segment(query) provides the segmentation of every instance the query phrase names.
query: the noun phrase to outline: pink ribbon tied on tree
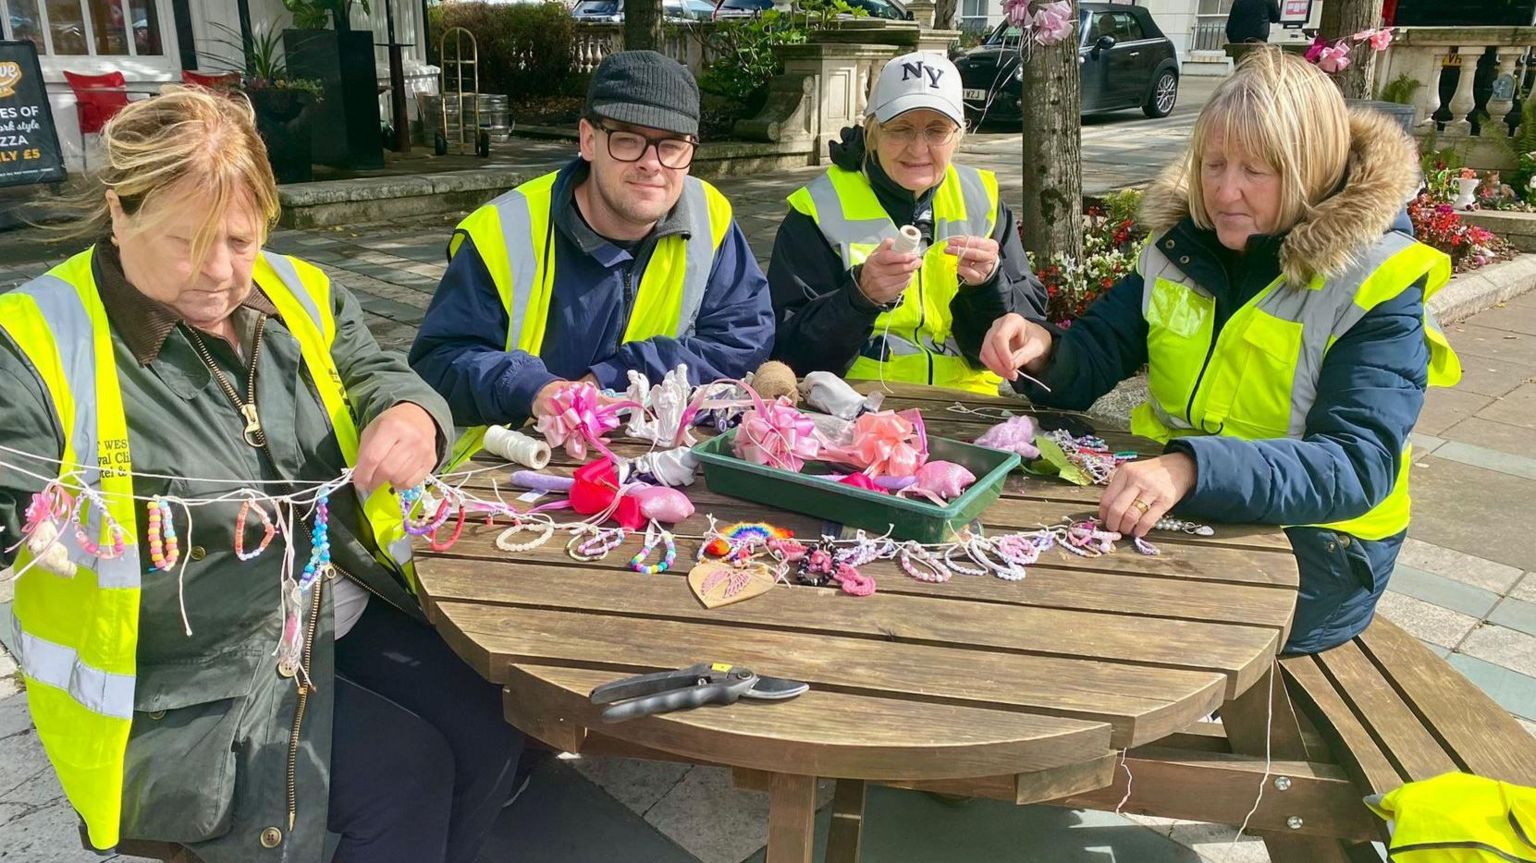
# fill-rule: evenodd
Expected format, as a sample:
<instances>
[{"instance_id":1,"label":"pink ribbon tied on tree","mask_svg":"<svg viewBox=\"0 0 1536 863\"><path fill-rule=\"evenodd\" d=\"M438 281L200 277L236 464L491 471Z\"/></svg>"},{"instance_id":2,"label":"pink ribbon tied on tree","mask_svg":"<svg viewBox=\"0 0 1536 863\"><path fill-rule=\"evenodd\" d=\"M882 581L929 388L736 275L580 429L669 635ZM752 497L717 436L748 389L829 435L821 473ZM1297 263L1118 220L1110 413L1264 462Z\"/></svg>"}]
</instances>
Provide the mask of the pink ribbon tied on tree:
<instances>
[{"instance_id":1,"label":"pink ribbon tied on tree","mask_svg":"<svg viewBox=\"0 0 1536 863\"><path fill-rule=\"evenodd\" d=\"M733 447L738 458L754 463L796 472L800 471L806 460L817 458L821 453L821 444L812 420L796 408L784 396L772 402L765 402L747 387L755 406L745 411L734 438Z\"/></svg>"},{"instance_id":2,"label":"pink ribbon tied on tree","mask_svg":"<svg viewBox=\"0 0 1536 863\"><path fill-rule=\"evenodd\" d=\"M551 397L552 411L536 415L536 428L552 447L564 447L566 453L574 459L585 459L589 443L611 461L615 457L601 440L603 436L622 425L621 412L639 406L629 401L604 401L596 386L590 383L580 382L558 389Z\"/></svg>"}]
</instances>

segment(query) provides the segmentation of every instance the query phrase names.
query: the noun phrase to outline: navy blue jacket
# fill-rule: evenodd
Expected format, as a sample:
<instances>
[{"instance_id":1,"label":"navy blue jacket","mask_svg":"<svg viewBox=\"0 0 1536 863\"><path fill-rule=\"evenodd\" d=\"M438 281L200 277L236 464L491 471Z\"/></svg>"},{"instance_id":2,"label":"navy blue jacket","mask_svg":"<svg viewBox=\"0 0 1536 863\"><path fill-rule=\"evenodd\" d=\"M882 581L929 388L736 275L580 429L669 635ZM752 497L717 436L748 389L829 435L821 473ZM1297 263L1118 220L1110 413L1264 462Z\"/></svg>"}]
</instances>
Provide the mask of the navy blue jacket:
<instances>
[{"instance_id":1,"label":"navy blue jacket","mask_svg":"<svg viewBox=\"0 0 1536 863\"><path fill-rule=\"evenodd\" d=\"M505 349L509 320L484 261L468 235L452 257L409 354L410 365L447 400L460 426L490 424L520 425L531 415L534 396L550 381L594 375L600 387L622 390L628 386L626 371L636 369L655 382L679 364L687 364L692 384L743 376L766 360L773 343L773 317L767 282L738 225L733 222L716 255L692 335L679 339L661 337L621 344L643 271L659 237L688 233L685 198L641 241L630 249L599 236L584 222L574 199L574 188L589 176L590 164L579 158L561 170L553 188L555 274L542 355Z\"/></svg>"},{"instance_id":2,"label":"navy blue jacket","mask_svg":"<svg viewBox=\"0 0 1536 863\"><path fill-rule=\"evenodd\" d=\"M1249 441L1227 436L1193 436L1172 439L1166 451L1189 453L1197 464L1196 486L1173 513L1194 520L1288 525L1326 523L1358 517L1383 500L1393 487L1404 446L1423 406L1429 356L1425 342L1422 281L1371 310L1330 348L1320 369L1316 401L1308 414L1304 437ZM1315 527L1286 528L1301 569L1301 590L1287 652L1315 652L1348 640L1365 627L1392 571L1405 533L1371 542ZM1147 364L1147 323L1141 312L1143 280L1134 273L1122 279L1058 337L1052 360L1042 379L1052 390L1047 393L1021 379L1016 388L1037 404L1081 410ZM1199 229L1186 217L1159 241L1175 243L1164 250L1172 260L1191 259L1180 267L1216 297L1216 333L1232 314L1280 274L1281 237L1254 237L1243 256L1226 251L1211 231ZM1394 227L1412 232L1405 215Z\"/></svg>"}]
</instances>

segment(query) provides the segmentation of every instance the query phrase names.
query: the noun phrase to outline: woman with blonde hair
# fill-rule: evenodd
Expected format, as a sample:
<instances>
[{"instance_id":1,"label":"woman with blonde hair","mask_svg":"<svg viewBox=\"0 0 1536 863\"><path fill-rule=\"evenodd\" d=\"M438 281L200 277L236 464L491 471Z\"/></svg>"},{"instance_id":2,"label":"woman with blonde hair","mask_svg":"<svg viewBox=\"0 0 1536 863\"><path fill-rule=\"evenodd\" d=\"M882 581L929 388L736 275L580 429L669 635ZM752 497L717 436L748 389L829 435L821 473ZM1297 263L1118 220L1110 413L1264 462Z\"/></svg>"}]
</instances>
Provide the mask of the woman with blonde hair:
<instances>
[{"instance_id":1,"label":"woman with blonde hair","mask_svg":"<svg viewBox=\"0 0 1536 863\"><path fill-rule=\"evenodd\" d=\"M1301 572L1300 593L1287 652L1314 652L1339 644L1365 628L1390 575L1409 522L1409 436L1422 407L1426 387L1455 385L1460 365L1425 306L1451 275L1447 256L1415 241L1403 207L1419 185L1417 152L1411 139L1385 115L1346 107L1335 85L1313 65L1274 49L1255 50L1216 91L1195 122L1190 151L1145 192L1141 217L1150 234L1134 273L1121 280L1064 333L1056 334L1014 315L1000 319L988 333L981 359L1037 404L1082 409L1145 366L1150 396L1133 414L1132 431L1166 443L1164 455L1121 465L1102 498L1099 514L1110 529L1142 536L1168 513L1199 520L1284 524ZM1050 392L1026 381L1020 370L1044 381Z\"/></svg>"},{"instance_id":2,"label":"woman with blonde hair","mask_svg":"<svg viewBox=\"0 0 1536 863\"><path fill-rule=\"evenodd\" d=\"M107 850L127 839L184 845L204 861L321 860L328 830L341 835L335 861L472 861L509 792L523 738L503 721L500 692L461 662L422 620L396 490L418 485L445 453L452 427L446 403L396 356L379 350L353 297L312 264L262 249L278 213L277 192L248 102L182 88L124 108L102 132L106 166L76 201L72 230L90 243L83 251L0 299L0 523L7 537L29 536L2 557L15 568L14 643L38 736L94 847Z\"/></svg>"},{"instance_id":3,"label":"woman with blonde hair","mask_svg":"<svg viewBox=\"0 0 1536 863\"><path fill-rule=\"evenodd\" d=\"M959 72L945 57L917 51L888 61L876 82L864 127L844 130L842 143L832 145L833 168L789 197L790 210L779 228L768 272L776 323L775 356L802 374L826 370L849 378L920 383L996 394L1002 381L978 360L982 337L996 318L1013 311L1031 320L1043 320L1045 293L1031 272L1011 210L1000 201L995 175L952 162L966 123Z\"/></svg>"}]
</instances>

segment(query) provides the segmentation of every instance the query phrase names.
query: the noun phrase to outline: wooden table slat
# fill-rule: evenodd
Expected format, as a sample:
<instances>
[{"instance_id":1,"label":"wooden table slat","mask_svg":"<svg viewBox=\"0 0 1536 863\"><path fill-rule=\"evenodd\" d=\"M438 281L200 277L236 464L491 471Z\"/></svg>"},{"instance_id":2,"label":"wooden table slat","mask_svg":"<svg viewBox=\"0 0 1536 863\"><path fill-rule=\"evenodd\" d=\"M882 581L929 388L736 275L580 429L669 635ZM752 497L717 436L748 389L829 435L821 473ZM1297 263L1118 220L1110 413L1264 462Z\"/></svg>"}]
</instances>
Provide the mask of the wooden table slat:
<instances>
[{"instance_id":1,"label":"wooden table slat","mask_svg":"<svg viewBox=\"0 0 1536 863\"><path fill-rule=\"evenodd\" d=\"M445 602L433 606L438 628L449 628L479 647L486 662L476 669L490 679L504 682L510 662L534 662L643 671L681 667L701 661L729 662L836 691L1007 709L1109 722L1114 729L1113 746L1139 745L1175 731L1213 710L1221 702L1225 680L1215 673L1114 665L1090 660L1014 655L983 661L965 650L659 620L642 622L649 638L642 643L628 636L640 622L620 617Z\"/></svg>"},{"instance_id":2,"label":"wooden table slat","mask_svg":"<svg viewBox=\"0 0 1536 863\"><path fill-rule=\"evenodd\" d=\"M1386 756L1408 781L1426 779L1459 769L1398 694L1381 676L1371 662L1354 642L1350 641L1317 655L1318 663L1372 734Z\"/></svg>"},{"instance_id":3,"label":"wooden table slat","mask_svg":"<svg viewBox=\"0 0 1536 863\"><path fill-rule=\"evenodd\" d=\"M680 576L638 574L627 570L604 573L604 590L593 591L591 574L570 567L526 566L513 573L488 575L479 561L443 559L435 573L434 600L631 615L647 618L743 625L761 629L823 633L923 644L1090 658L1117 663L1216 672L1227 678L1227 698L1247 688L1268 667L1279 644L1274 630L1201 622L1146 619L1131 621L1109 614L993 604L950 602L884 592L868 597L849 597L834 589L780 587L755 600L707 610L685 589ZM1184 639L1200 640L1204 648L1196 655L1180 647Z\"/></svg>"},{"instance_id":4,"label":"wooden table slat","mask_svg":"<svg viewBox=\"0 0 1536 863\"><path fill-rule=\"evenodd\" d=\"M819 775L843 778L883 779L907 776L950 778L1008 769L1024 772L1053 769L1108 753L1111 733L1107 723L954 705L886 699L814 688L795 699L779 702L741 700L735 705L701 708L613 724L600 723L585 694L620 675L607 671L517 662L509 667L508 711L541 711L589 724L593 732L652 749L682 752L695 761L774 771L795 763L816 762Z\"/></svg>"},{"instance_id":5,"label":"wooden table slat","mask_svg":"<svg viewBox=\"0 0 1536 863\"><path fill-rule=\"evenodd\" d=\"M1297 570L1292 552L1206 543L1196 543L1153 537L1162 554L1154 556L1138 554L1127 541L1118 544L1115 553L1090 559L1059 550L1047 551L1040 560L1045 564L1075 569L1147 574L1221 582L1294 586L1297 582ZM702 536L709 526L707 515L713 515L722 526L735 522L765 520L764 507L702 490L702 485L688 490L697 513L673 528L680 537ZM1049 502L1003 499L989 508L982 521L992 534L1035 529L1041 522L1056 523L1073 509ZM794 532L797 537L816 538L825 526L821 519L781 511L765 519ZM483 498L494 499L488 481L478 479L465 484L465 488ZM579 522L577 514L557 511L553 514L559 522ZM684 538L679 543L689 554L696 551L699 541ZM515 509L524 510L534 505L517 503L504 489L502 494Z\"/></svg>"},{"instance_id":6,"label":"wooden table slat","mask_svg":"<svg viewBox=\"0 0 1536 863\"><path fill-rule=\"evenodd\" d=\"M1430 650L1399 627L1381 626L1379 621L1361 634L1359 641L1376 664L1391 669L1391 678L1402 696L1444 742L1461 769L1478 775L1519 784L1536 782L1536 752L1529 734L1478 687L1463 679L1460 692L1448 692L1442 677L1447 671Z\"/></svg>"},{"instance_id":7,"label":"wooden table slat","mask_svg":"<svg viewBox=\"0 0 1536 863\"><path fill-rule=\"evenodd\" d=\"M1381 793L1394 789L1405 780L1382 752L1369 732L1339 695L1323 672L1316 656L1290 656L1281 660L1285 675L1291 679L1290 690L1305 708L1328 718L1322 725L1325 735L1338 737L1332 743L1334 752L1343 753L1342 766L1363 785Z\"/></svg>"}]
</instances>

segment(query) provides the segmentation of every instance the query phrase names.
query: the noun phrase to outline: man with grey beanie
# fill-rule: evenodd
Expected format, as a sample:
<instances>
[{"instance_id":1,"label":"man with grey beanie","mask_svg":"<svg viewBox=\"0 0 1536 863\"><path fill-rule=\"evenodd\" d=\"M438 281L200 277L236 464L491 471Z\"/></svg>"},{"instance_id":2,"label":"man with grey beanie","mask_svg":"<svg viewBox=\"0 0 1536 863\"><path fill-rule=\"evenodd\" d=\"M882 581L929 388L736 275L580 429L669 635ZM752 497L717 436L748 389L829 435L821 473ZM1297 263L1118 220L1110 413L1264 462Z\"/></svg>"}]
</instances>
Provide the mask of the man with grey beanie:
<instances>
[{"instance_id":1,"label":"man with grey beanie","mask_svg":"<svg viewBox=\"0 0 1536 863\"><path fill-rule=\"evenodd\" d=\"M773 340L773 317L767 283L723 194L688 173L699 142L699 91L688 68L656 52L636 50L609 55L593 74L579 131L580 156L560 170L525 183L474 211L459 224L449 244L450 262L410 353L411 366L449 400L459 426L519 425L561 388L579 380L622 391L632 369L655 381L679 365L686 365L691 384L744 376L766 359ZM479 448L479 435L468 434L455 454L461 460Z\"/></svg>"}]
</instances>

